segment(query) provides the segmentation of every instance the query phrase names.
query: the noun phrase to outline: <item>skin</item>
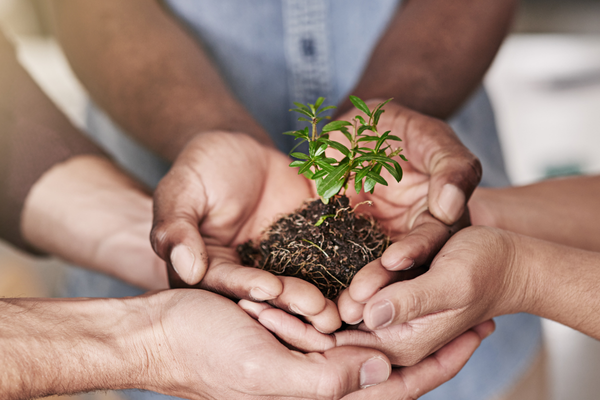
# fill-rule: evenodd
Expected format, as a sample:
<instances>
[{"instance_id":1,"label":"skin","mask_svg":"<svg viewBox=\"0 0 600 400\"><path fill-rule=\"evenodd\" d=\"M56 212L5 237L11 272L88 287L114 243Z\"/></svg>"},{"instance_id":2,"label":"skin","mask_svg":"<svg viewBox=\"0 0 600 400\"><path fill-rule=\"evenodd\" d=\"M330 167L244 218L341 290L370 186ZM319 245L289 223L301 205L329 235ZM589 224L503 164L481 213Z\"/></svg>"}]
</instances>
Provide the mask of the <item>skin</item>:
<instances>
[{"instance_id":1,"label":"skin","mask_svg":"<svg viewBox=\"0 0 600 400\"><path fill-rule=\"evenodd\" d=\"M0 312L4 321L0 329L0 355L4 363L0 375L0 395L7 400L27 399L56 394L72 394L84 391L137 388L190 399L222 398L255 399L265 396L275 399L291 396L298 398L338 399L351 392L385 381L390 373L390 365L385 356L374 349L339 347L318 353L301 353L287 349L275 337L232 302L215 294L199 290L182 290L165 291L129 299L3 299L0 303ZM476 348L480 340L479 336L472 334L452 349L461 361ZM413 385L420 379L414 375L436 372L437 365L429 364L407 372L405 379ZM363 394L351 398L368 398L377 386L357 392ZM430 385L441 384L429 376L426 381ZM456 368L454 361L445 359L446 366Z\"/></svg>"},{"instance_id":2,"label":"skin","mask_svg":"<svg viewBox=\"0 0 600 400\"><path fill-rule=\"evenodd\" d=\"M377 45L361 78L351 93L363 99L384 99L393 98L396 103L427 115L443 119L450 117L479 85L509 29L518 3L513 0L499 2L492 0L462 0L449 2L436 0L405 0ZM353 107L347 99L339 108L340 114Z\"/></svg>"},{"instance_id":3,"label":"skin","mask_svg":"<svg viewBox=\"0 0 600 400\"><path fill-rule=\"evenodd\" d=\"M600 278L599 262L600 230L597 219L597 197L600 192L600 180L596 175L550 180L521 187L494 189L476 189L470 204L472 221L476 226L464 229L453 236L435 257L428 272L410 281L394 283L396 254L398 249L391 245L378 264L370 265L362 278L353 280L348 292L355 302L363 304L364 329L371 330L378 336L383 332L407 329L415 335L409 335L408 342L418 348L435 348L469 327L496 316L521 312L526 312L557 321L596 338L600 338L600 320L596 314L600 301L594 286Z\"/></svg>"},{"instance_id":4,"label":"skin","mask_svg":"<svg viewBox=\"0 0 600 400\"><path fill-rule=\"evenodd\" d=\"M180 26L151 0L136 0L129 2L97 0L84 3L70 0L54 0L54 7L60 41L76 73L97 103L101 106L138 141L167 159L174 160L192 136L217 130L245 133L266 144L264 132L230 94L198 43L194 42ZM405 1L376 47L373 56L353 93L365 99L394 97L397 103L430 115L445 118L457 109L481 80L508 28L515 8L515 1L483 1L463 0L451 3L439 0ZM452 213L442 213L432 206L434 216L447 224L454 224L460 217L470 193L450 188L443 197ZM443 185L457 182L439 180L434 183L431 204L440 204ZM349 111L349 102L340 106L339 112ZM432 32L446 40L431 40ZM199 250L193 249L195 259L201 258ZM164 260L170 260L169 256L159 251ZM152 47L145 46L150 40Z\"/></svg>"}]
</instances>

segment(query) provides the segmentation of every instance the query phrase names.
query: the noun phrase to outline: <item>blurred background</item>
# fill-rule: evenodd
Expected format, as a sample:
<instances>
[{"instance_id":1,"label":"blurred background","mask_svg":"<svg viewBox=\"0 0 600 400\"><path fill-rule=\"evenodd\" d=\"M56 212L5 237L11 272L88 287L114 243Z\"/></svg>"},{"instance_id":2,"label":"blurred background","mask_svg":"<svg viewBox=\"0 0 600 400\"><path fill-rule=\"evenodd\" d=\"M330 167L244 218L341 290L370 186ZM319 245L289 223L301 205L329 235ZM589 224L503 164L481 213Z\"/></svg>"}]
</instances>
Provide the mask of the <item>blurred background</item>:
<instances>
[{"instance_id":1,"label":"blurred background","mask_svg":"<svg viewBox=\"0 0 600 400\"><path fill-rule=\"evenodd\" d=\"M514 184L525 184L550 177L577 174L600 173L600 2L593 0L523 0L511 34L502 47L486 78L486 83L495 107L502 145L510 175ZM48 6L45 0L0 0L0 27L17 42L20 60L50 97L77 126L83 127L86 94L72 73L59 47L49 34ZM557 323L544 321L545 338L549 352L550 381L554 400L597 400L600 396L600 343ZM61 283L62 263L52 259L34 259L17 252L0 242L0 297L52 297ZM118 394L108 392L54 398L76 400L118 400Z\"/></svg>"}]
</instances>

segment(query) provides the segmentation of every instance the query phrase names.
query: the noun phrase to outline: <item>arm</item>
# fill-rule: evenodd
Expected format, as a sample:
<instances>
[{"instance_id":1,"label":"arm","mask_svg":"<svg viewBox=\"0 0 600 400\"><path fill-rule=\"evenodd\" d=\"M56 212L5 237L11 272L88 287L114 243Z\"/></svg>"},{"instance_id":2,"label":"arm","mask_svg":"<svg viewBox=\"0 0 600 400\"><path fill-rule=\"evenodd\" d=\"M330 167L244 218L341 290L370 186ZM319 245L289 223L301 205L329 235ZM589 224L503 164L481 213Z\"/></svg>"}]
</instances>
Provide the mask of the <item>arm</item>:
<instances>
[{"instance_id":1,"label":"arm","mask_svg":"<svg viewBox=\"0 0 600 400\"><path fill-rule=\"evenodd\" d=\"M18 63L12 47L0 31L0 210L0 237L23 249L29 247L20 230L20 221L25 200L32 186L46 171L56 164L78 155L102 155L101 150L79 133L42 92Z\"/></svg>"},{"instance_id":2,"label":"arm","mask_svg":"<svg viewBox=\"0 0 600 400\"><path fill-rule=\"evenodd\" d=\"M600 306L600 296L596 288L600 280L600 254L573 248L489 227L469 227L459 232L450 239L434 260L429 271L411 281L399 282L386 287L373 296L365 306L364 320L366 325L380 335L387 335L391 331L410 328L413 339L421 345L434 347L451 339L464 330L490 318L507 314L526 312L557 321L600 340L600 318L597 312Z\"/></svg>"},{"instance_id":3,"label":"arm","mask_svg":"<svg viewBox=\"0 0 600 400\"><path fill-rule=\"evenodd\" d=\"M303 354L289 350L234 303L217 295L199 290L170 290L146 296L122 299L3 299L0 303L0 357L3 363L0 372L0 398L10 400L21 400L56 394L71 394L84 391L137 388L190 399L221 398L252 399L263 396L273 399L288 396L300 398L339 398L346 394L387 380L391 367L386 357L376 350L353 347L336 348L318 353ZM409 378L432 380L431 373L435 372L438 386L444 377L444 371L437 371L436 365L430 365L428 370L409 373ZM472 338L459 349L469 354L478 346L477 338ZM374 388L367 388L362 398L368 398Z\"/></svg>"},{"instance_id":4,"label":"arm","mask_svg":"<svg viewBox=\"0 0 600 400\"><path fill-rule=\"evenodd\" d=\"M600 199L600 176L583 176L549 180L525 186L496 189L477 188L469 204L473 224L491 226L550 241L587 250L600 251L600 216L598 212L598 199Z\"/></svg>"},{"instance_id":5,"label":"arm","mask_svg":"<svg viewBox=\"0 0 600 400\"><path fill-rule=\"evenodd\" d=\"M395 102L425 114L444 119L451 116L481 82L508 30L516 7L516 1L472 0L449 1L439 0L408 0L403 3L391 22L390 26L378 43L362 78L351 93L365 99L379 98L384 99L393 97ZM340 106L340 112L348 110L352 105L347 101Z\"/></svg>"},{"instance_id":6,"label":"arm","mask_svg":"<svg viewBox=\"0 0 600 400\"><path fill-rule=\"evenodd\" d=\"M153 0L136 0L124 2L117 0L96 0L84 2L65 0L55 0L54 7L57 23L58 37L75 72L97 103L111 115L129 134L162 157L172 161L191 138L197 134L214 130L243 132L266 144L272 143L266 133L233 96L203 51L175 21Z\"/></svg>"}]
</instances>

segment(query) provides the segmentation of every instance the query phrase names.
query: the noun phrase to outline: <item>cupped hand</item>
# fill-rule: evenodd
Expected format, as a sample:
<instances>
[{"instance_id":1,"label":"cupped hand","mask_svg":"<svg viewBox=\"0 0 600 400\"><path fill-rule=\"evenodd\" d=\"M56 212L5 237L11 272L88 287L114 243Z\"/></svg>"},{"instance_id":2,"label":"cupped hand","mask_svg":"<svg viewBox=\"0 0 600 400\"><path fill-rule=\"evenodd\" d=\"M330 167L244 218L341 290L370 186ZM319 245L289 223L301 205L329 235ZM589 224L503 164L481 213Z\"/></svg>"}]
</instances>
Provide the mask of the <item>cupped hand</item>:
<instances>
[{"instance_id":1,"label":"cupped hand","mask_svg":"<svg viewBox=\"0 0 600 400\"><path fill-rule=\"evenodd\" d=\"M428 392L455 376L465 364L482 341L494 331L496 325L490 320L474 326L426 357L412 360L393 352L390 341L395 339L402 340L402 337L393 338L379 335L375 332L355 331L340 331L330 335L324 335L295 317L262 303L256 303L243 300L238 304L250 315L291 346L302 351L325 351L340 346L350 345L373 348L377 348L388 355L393 365L411 365L408 367L394 368L388 381L369 389L353 393L345 398L350 399L415 399Z\"/></svg>"},{"instance_id":2,"label":"cupped hand","mask_svg":"<svg viewBox=\"0 0 600 400\"><path fill-rule=\"evenodd\" d=\"M359 389L385 382L390 374L391 366L387 357L377 350L348 346L304 353L290 350L276 339L270 332L249 316L232 301L218 295L201 290L179 289L156 293L142 298L145 302L141 309L148 313L153 328L140 345L148 359L148 382L144 388L188 399L216 398L231 399L287 398L338 399L352 392L369 391ZM308 347L310 342L298 340L304 347Z\"/></svg>"},{"instance_id":3,"label":"cupped hand","mask_svg":"<svg viewBox=\"0 0 600 400\"><path fill-rule=\"evenodd\" d=\"M342 318L346 323L358 323L362 318L363 305L381 288L399 280L414 276L417 271L423 271L422 266L430 261L449 238L458 230L471 224L466 203L482 177L480 161L465 147L447 124L440 120L423 115L391 102L385 106L377 129L380 133L390 130L392 134L402 138L401 147L408 162L396 159L402 166L404 174L401 182L397 183L385 169L381 174L388 181L388 186L377 185L373 194L363 192L356 194L351 189L347 191L355 205L368 201L371 206L359 206L357 211L372 214L390 233L393 242L376 264L377 268L366 267L358 273L347 290L343 291L338 304ZM349 120L361 112L352 110L339 118ZM342 133L331 133L338 140L344 140ZM400 271L411 269L418 269L408 273ZM377 103L370 101L368 105L372 107Z\"/></svg>"},{"instance_id":4,"label":"cupped hand","mask_svg":"<svg viewBox=\"0 0 600 400\"><path fill-rule=\"evenodd\" d=\"M393 362L412 363L440 347L471 327L497 316L527 310L529 288L534 287L535 276L519 261L521 255L518 235L488 227L469 227L460 231L449 240L434 259L428 272L411 280L394 283L380 290L370 298L364 307L364 321L358 328L371 333L373 347L385 352ZM347 336L361 338L361 331L348 331ZM344 344L364 343L350 340ZM382 266L371 266L383 270Z\"/></svg>"},{"instance_id":5,"label":"cupped hand","mask_svg":"<svg viewBox=\"0 0 600 400\"><path fill-rule=\"evenodd\" d=\"M259 236L277 217L295 210L306 200L315 197L312 186L304 176L298 175L296 170L288 167L290 159L279 151L260 144L247 135L227 132L214 132L200 135L193 139L181 153L167 175L161 180L154 194L154 221L151 237L153 247L158 255L174 268L170 275L171 285L177 287L193 285L235 298L243 298L270 302L276 306L306 317L322 330L330 332L338 328L341 324L335 303L325 299L315 286L296 278L274 275L259 269L241 266L235 248L239 244Z\"/></svg>"}]
</instances>

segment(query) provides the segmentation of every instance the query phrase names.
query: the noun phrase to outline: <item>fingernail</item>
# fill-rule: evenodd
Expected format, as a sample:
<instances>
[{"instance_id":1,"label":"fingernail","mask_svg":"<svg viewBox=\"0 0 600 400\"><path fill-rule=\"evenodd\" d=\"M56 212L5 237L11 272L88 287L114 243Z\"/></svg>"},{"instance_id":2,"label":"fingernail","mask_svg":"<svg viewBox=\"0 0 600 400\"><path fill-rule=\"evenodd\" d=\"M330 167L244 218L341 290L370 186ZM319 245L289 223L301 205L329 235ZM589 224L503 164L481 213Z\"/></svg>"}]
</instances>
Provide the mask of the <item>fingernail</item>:
<instances>
[{"instance_id":1,"label":"fingernail","mask_svg":"<svg viewBox=\"0 0 600 400\"><path fill-rule=\"evenodd\" d=\"M194 272L195 261L195 257L191 250L188 246L182 245L178 245L173 248L170 256L171 260L171 264L182 280L189 284L193 284Z\"/></svg>"},{"instance_id":2,"label":"fingernail","mask_svg":"<svg viewBox=\"0 0 600 400\"><path fill-rule=\"evenodd\" d=\"M384 382L388 379L390 375L391 369L390 365L384 360L378 357L376 357L367 361L361 366L360 373L360 384L361 388L365 388L376 385L380 383Z\"/></svg>"},{"instance_id":3,"label":"fingernail","mask_svg":"<svg viewBox=\"0 0 600 400\"><path fill-rule=\"evenodd\" d=\"M375 304L371 309L370 315L371 325L376 329L382 328L386 326L391 323L394 315L394 309L390 301L384 300Z\"/></svg>"},{"instance_id":4,"label":"fingernail","mask_svg":"<svg viewBox=\"0 0 600 400\"><path fill-rule=\"evenodd\" d=\"M258 287L256 287L252 289L251 288L250 295L254 300L263 301L267 300L274 299L276 296L269 294L262 289Z\"/></svg>"},{"instance_id":5,"label":"fingernail","mask_svg":"<svg viewBox=\"0 0 600 400\"><path fill-rule=\"evenodd\" d=\"M396 270L408 270L414 267L415 265L415 261L411 258L403 258L401 262L393 269Z\"/></svg>"},{"instance_id":6,"label":"fingernail","mask_svg":"<svg viewBox=\"0 0 600 400\"><path fill-rule=\"evenodd\" d=\"M438 204L441 210L446 216L448 220L453 222L457 221L464 206L465 200L465 195L460 189L455 186L451 184L445 184L440 195L438 200Z\"/></svg>"}]
</instances>

